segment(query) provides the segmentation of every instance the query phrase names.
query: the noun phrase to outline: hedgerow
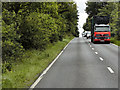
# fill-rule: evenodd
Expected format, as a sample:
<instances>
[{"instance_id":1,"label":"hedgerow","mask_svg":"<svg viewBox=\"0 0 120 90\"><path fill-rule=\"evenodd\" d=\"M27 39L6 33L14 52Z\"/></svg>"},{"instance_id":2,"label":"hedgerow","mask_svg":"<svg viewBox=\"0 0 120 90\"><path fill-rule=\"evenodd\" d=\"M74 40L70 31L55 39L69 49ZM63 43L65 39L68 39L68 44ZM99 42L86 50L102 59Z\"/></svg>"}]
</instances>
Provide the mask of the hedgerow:
<instances>
[{"instance_id":1,"label":"hedgerow","mask_svg":"<svg viewBox=\"0 0 120 90\"><path fill-rule=\"evenodd\" d=\"M12 66L12 63L18 61L20 61L24 55L24 52L28 49L34 49L45 50L47 46L51 43L53 43L59 41L59 40L62 41L64 37L68 34L72 34L73 36L77 36L79 35L77 25L77 18L78 20L77 11L78 13L76 5L72 2L66 2L62 3L58 2L33 2L35 3L29 2L23 2L25 3L17 2L3 2L2 12L2 50L3 68L3 72L10 71Z\"/></svg>"}]
</instances>

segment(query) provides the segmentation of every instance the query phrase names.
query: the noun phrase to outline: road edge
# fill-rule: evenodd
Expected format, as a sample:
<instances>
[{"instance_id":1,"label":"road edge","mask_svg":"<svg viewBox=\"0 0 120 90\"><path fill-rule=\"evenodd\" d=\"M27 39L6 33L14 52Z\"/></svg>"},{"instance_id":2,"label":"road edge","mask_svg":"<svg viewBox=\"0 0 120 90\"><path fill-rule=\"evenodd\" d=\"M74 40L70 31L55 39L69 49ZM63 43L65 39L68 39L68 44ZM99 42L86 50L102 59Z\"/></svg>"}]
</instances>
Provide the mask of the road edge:
<instances>
[{"instance_id":1,"label":"road edge","mask_svg":"<svg viewBox=\"0 0 120 90\"><path fill-rule=\"evenodd\" d=\"M42 73L35 81L30 87L29 90L31 90L40 82L43 77L52 66L57 60L64 51L68 46L70 43L74 38L63 48L63 49L57 56L50 64Z\"/></svg>"},{"instance_id":2,"label":"road edge","mask_svg":"<svg viewBox=\"0 0 120 90\"><path fill-rule=\"evenodd\" d=\"M110 43L114 46L119 47L119 46L113 43Z\"/></svg>"}]
</instances>

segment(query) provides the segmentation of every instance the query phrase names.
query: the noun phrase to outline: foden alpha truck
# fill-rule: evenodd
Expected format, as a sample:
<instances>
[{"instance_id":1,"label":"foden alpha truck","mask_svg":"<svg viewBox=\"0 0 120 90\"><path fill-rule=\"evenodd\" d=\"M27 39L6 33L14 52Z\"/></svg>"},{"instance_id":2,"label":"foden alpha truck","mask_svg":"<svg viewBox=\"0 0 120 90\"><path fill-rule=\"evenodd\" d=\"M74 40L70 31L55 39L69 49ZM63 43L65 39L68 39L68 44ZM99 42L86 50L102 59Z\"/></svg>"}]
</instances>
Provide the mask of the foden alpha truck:
<instances>
[{"instance_id":1,"label":"foden alpha truck","mask_svg":"<svg viewBox=\"0 0 120 90\"><path fill-rule=\"evenodd\" d=\"M110 39L111 35L110 30L109 20L109 16L96 16L92 17L92 22L91 26L92 24L91 29L91 42L95 43L96 42L103 42L110 43Z\"/></svg>"}]
</instances>

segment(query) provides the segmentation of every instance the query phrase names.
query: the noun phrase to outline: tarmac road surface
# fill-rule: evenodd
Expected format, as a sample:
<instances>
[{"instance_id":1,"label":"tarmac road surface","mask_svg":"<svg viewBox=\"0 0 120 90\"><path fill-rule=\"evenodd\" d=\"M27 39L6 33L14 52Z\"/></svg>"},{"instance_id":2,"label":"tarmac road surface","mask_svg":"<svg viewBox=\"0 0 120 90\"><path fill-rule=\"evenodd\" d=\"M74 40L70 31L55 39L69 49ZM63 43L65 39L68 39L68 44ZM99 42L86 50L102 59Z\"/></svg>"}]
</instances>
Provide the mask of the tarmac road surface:
<instances>
[{"instance_id":1,"label":"tarmac road surface","mask_svg":"<svg viewBox=\"0 0 120 90\"><path fill-rule=\"evenodd\" d=\"M36 88L118 88L118 47L112 44L95 44L91 43L89 39L85 39L81 37L82 38L74 38L60 56L57 60L53 65L37 84L35 87Z\"/></svg>"}]
</instances>

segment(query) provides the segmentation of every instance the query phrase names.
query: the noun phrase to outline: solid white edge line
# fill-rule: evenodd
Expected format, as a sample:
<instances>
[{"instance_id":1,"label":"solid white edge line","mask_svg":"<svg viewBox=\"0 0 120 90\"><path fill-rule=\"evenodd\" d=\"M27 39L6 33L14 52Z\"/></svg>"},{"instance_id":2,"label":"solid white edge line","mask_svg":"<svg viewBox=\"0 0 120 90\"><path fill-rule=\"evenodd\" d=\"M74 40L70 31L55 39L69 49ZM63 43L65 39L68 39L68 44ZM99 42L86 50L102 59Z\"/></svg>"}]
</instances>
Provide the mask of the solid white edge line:
<instances>
[{"instance_id":1,"label":"solid white edge line","mask_svg":"<svg viewBox=\"0 0 120 90\"><path fill-rule=\"evenodd\" d=\"M64 48L63 50L65 50L68 46L70 44L67 44Z\"/></svg>"},{"instance_id":2,"label":"solid white edge line","mask_svg":"<svg viewBox=\"0 0 120 90\"><path fill-rule=\"evenodd\" d=\"M113 45L117 47L119 46L112 43L111 44Z\"/></svg>"},{"instance_id":3,"label":"solid white edge line","mask_svg":"<svg viewBox=\"0 0 120 90\"><path fill-rule=\"evenodd\" d=\"M102 61L105 60L101 57L98 58Z\"/></svg>"},{"instance_id":4,"label":"solid white edge line","mask_svg":"<svg viewBox=\"0 0 120 90\"><path fill-rule=\"evenodd\" d=\"M95 52L95 54L98 54L98 52Z\"/></svg>"},{"instance_id":5,"label":"solid white edge line","mask_svg":"<svg viewBox=\"0 0 120 90\"><path fill-rule=\"evenodd\" d=\"M107 67L110 72L110 73L114 73L114 71L110 68L112 67Z\"/></svg>"},{"instance_id":6,"label":"solid white edge line","mask_svg":"<svg viewBox=\"0 0 120 90\"><path fill-rule=\"evenodd\" d=\"M29 90L31 90L40 82L43 77L43 75L47 73L47 72L55 62L63 52L63 50L67 48L67 47L73 39L65 46L65 47L59 54L52 62L43 72L34 83L30 86Z\"/></svg>"}]
</instances>

